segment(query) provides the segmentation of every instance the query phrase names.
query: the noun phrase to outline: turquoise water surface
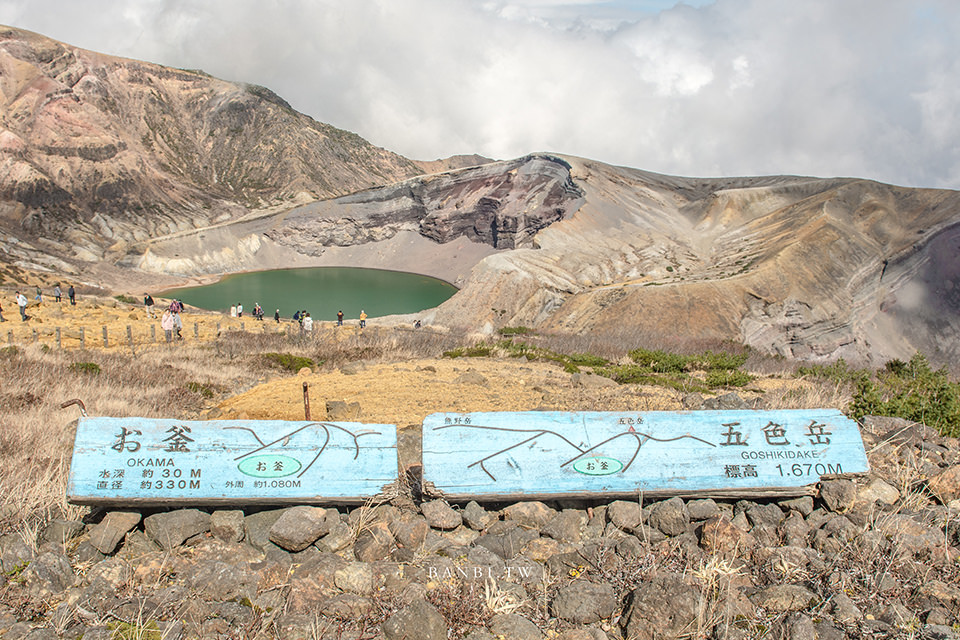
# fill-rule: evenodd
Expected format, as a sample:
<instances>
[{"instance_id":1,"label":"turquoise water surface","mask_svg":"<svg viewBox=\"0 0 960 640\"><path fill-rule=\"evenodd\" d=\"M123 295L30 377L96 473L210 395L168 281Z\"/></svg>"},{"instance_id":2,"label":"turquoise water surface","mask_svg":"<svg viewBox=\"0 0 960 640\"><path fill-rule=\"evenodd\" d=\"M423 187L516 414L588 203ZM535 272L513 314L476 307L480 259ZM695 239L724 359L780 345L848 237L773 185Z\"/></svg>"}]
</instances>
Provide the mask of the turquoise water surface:
<instances>
[{"instance_id":1,"label":"turquoise water surface","mask_svg":"<svg viewBox=\"0 0 960 640\"><path fill-rule=\"evenodd\" d=\"M155 294L161 297L181 299L185 304L209 310L228 311L231 306L241 302L246 316L252 314L255 303L259 302L266 316L272 317L277 308L283 318L290 318L296 310L307 310L316 321L334 321L338 310L343 310L345 319L357 319L362 309L371 317L395 314L410 314L437 306L455 294L457 290L453 285L435 278L409 273L349 267L320 267L253 272L229 275L214 284L169 290Z\"/></svg>"}]
</instances>

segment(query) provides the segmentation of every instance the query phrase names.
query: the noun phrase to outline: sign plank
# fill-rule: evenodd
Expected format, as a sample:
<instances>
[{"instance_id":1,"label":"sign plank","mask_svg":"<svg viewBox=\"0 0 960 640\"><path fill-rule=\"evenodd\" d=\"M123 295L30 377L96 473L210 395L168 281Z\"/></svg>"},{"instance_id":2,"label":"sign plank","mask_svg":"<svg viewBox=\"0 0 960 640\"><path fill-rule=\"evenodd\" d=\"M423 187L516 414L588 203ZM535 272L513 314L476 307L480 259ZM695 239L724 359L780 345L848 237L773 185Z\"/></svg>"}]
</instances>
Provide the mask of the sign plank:
<instances>
[{"instance_id":1,"label":"sign plank","mask_svg":"<svg viewBox=\"0 0 960 640\"><path fill-rule=\"evenodd\" d=\"M835 409L810 410L659 412L567 412L439 413L428 416L423 425L423 485L451 499L502 499L572 497L659 495L801 495L824 476L865 473L869 469L858 426Z\"/></svg>"},{"instance_id":2,"label":"sign plank","mask_svg":"<svg viewBox=\"0 0 960 640\"><path fill-rule=\"evenodd\" d=\"M79 419L69 479L68 501L78 504L187 505L361 502L377 495L398 477L396 426L343 422L234 420L228 421L187 421L164 419L94 417Z\"/></svg>"}]
</instances>

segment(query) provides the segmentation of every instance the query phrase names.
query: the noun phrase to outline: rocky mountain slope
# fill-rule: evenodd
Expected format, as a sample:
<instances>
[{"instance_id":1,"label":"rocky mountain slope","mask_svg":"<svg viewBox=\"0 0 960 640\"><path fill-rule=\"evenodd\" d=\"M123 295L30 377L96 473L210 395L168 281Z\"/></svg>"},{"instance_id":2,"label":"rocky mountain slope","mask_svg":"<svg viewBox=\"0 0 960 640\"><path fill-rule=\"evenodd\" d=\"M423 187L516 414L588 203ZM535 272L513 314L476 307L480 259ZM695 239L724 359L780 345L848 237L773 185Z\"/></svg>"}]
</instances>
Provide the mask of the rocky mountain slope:
<instances>
[{"instance_id":1,"label":"rocky mountain slope","mask_svg":"<svg viewBox=\"0 0 960 640\"><path fill-rule=\"evenodd\" d=\"M297 113L267 89L219 81L199 72L171 69L84 51L8 27L0 37L0 263L87 276L109 286L135 282L155 288L174 277L213 277L226 272L308 266L360 266L411 271L444 278L464 289L425 317L428 322L489 333L501 326L528 325L543 331L620 334L632 342L737 342L793 358L885 361L923 351L939 364L958 360L960 351L960 195L956 191L902 188L863 180L781 176L711 179L673 177L544 153L496 163L475 155L417 164Z\"/></svg>"},{"instance_id":2,"label":"rocky mountain slope","mask_svg":"<svg viewBox=\"0 0 960 640\"><path fill-rule=\"evenodd\" d=\"M574 158L539 154L525 158L432 175L247 221L133 246L122 263L139 269L196 274L245 269L245 265L361 265L415 271L455 281L463 290L426 317L430 323L489 331L501 326L528 325L546 331L623 333L627 339L733 341L792 358L813 359L844 357L857 361L908 358L919 349L941 364L957 359L960 342L960 192L904 188L862 180L781 176L717 179L671 177Z\"/></svg>"},{"instance_id":3,"label":"rocky mountain slope","mask_svg":"<svg viewBox=\"0 0 960 640\"><path fill-rule=\"evenodd\" d=\"M318 122L293 110L283 99L263 87L222 81L198 71L176 69L89 52L22 30L0 26L0 227L21 242L6 241L0 246L15 258L63 267L42 254L53 254L65 259L99 260L110 246L235 218L253 209L298 203L343 194L416 175L423 171L407 159L374 146L355 135Z\"/></svg>"}]
</instances>

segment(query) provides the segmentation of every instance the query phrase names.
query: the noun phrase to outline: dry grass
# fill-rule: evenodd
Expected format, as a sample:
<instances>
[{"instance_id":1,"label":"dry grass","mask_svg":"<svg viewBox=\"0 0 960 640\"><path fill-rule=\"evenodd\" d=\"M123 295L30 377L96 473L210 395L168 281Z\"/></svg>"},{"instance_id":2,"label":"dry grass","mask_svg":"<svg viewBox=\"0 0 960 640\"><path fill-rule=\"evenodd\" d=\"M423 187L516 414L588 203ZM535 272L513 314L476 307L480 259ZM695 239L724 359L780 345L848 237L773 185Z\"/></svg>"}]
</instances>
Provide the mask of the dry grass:
<instances>
[{"instance_id":1,"label":"dry grass","mask_svg":"<svg viewBox=\"0 0 960 640\"><path fill-rule=\"evenodd\" d=\"M376 377L350 376L351 397L326 394L329 399L360 399L366 406L360 420L371 421L376 403L390 405L376 408L381 421L407 425L395 399L378 400L377 391L401 386L417 407L411 423L436 410L622 410L639 411L681 409L682 391L635 385L599 389L573 386L559 365L516 358L439 359L443 352L479 341L457 332L370 325L365 331L318 322L312 335L301 335L294 325L246 320L247 332L236 331L240 321L213 314L197 315L197 321L212 326L222 322L222 332L200 330L194 339L191 319L185 323L185 341L171 345L145 344L104 349L96 331L88 332L87 349L59 348L49 341L0 349L0 470L0 531L39 527L39 523L60 517L75 518L84 511L65 502L77 407L61 409L59 404L74 397L83 400L90 415L157 417L192 419L239 414L227 408L238 396L275 378L297 386L291 415L275 413L280 405L271 404L272 418L299 419L302 415L301 383L287 372L265 367L259 355L270 351L310 357L319 364L315 373L343 377L336 369L349 362L366 361ZM768 378L758 380L740 393L763 400L768 408L843 407L849 402L849 390L793 379ZM106 299L85 299L75 308L45 304L35 312L48 329L54 321L72 327L86 318L107 319L123 323L147 323L141 308ZM540 346L561 353L589 353L617 361L644 338L635 332L614 336L535 336ZM466 406L465 385L447 385L440 370L437 385L427 386L391 377L411 373L424 361L443 363L434 368L455 371L476 368L490 373L489 388L477 387L476 403ZM675 344L653 343L644 346L688 352L728 348L732 345L677 340ZM447 386L454 395L446 407L436 390ZM503 404L523 397L523 407ZM24 331L18 320L6 325Z\"/></svg>"}]
</instances>

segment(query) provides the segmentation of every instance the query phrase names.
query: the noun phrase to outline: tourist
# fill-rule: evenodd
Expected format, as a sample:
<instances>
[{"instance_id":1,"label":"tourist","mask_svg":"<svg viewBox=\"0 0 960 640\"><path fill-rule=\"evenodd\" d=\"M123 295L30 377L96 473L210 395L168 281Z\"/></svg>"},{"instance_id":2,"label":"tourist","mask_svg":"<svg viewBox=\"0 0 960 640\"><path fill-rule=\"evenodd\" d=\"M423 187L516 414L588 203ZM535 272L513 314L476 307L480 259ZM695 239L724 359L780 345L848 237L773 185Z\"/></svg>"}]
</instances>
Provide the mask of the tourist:
<instances>
[{"instance_id":1,"label":"tourist","mask_svg":"<svg viewBox=\"0 0 960 640\"><path fill-rule=\"evenodd\" d=\"M38 307L42 302L42 293L41 288L38 284L36 287L36 291L35 300L38 303Z\"/></svg>"},{"instance_id":2,"label":"tourist","mask_svg":"<svg viewBox=\"0 0 960 640\"><path fill-rule=\"evenodd\" d=\"M417 329L421 328L421 321L418 319L417 318L414 322L414 328Z\"/></svg>"},{"instance_id":3,"label":"tourist","mask_svg":"<svg viewBox=\"0 0 960 640\"><path fill-rule=\"evenodd\" d=\"M26 309L28 302L26 297L18 290L16 293L16 299L19 309L22 321L27 321Z\"/></svg>"},{"instance_id":4,"label":"tourist","mask_svg":"<svg viewBox=\"0 0 960 640\"><path fill-rule=\"evenodd\" d=\"M241 319L243 311L243 306L242 304L238 302L237 305L237 317Z\"/></svg>"},{"instance_id":5,"label":"tourist","mask_svg":"<svg viewBox=\"0 0 960 640\"><path fill-rule=\"evenodd\" d=\"M231 305L230 310L230 317L234 318L237 317L237 309L236 305Z\"/></svg>"},{"instance_id":6,"label":"tourist","mask_svg":"<svg viewBox=\"0 0 960 640\"><path fill-rule=\"evenodd\" d=\"M360 324L361 325L359 325L361 329L365 328L366 321L367 315L364 310L361 310L360 317L359 315Z\"/></svg>"},{"instance_id":7,"label":"tourist","mask_svg":"<svg viewBox=\"0 0 960 640\"><path fill-rule=\"evenodd\" d=\"M154 305L155 303L152 297L148 293L144 293L144 304L146 312L149 317L155 317L154 310Z\"/></svg>"},{"instance_id":8,"label":"tourist","mask_svg":"<svg viewBox=\"0 0 960 640\"><path fill-rule=\"evenodd\" d=\"M74 285L70 285L68 289L68 297L71 305L75 306L76 305L75 290L73 286Z\"/></svg>"},{"instance_id":9,"label":"tourist","mask_svg":"<svg viewBox=\"0 0 960 640\"><path fill-rule=\"evenodd\" d=\"M280 322L280 313L279 308L275 310L274 318L276 323L279 324Z\"/></svg>"},{"instance_id":10,"label":"tourist","mask_svg":"<svg viewBox=\"0 0 960 640\"><path fill-rule=\"evenodd\" d=\"M179 311L173 313L173 321L175 334L178 341L183 339L181 331L182 329L182 319Z\"/></svg>"},{"instance_id":11,"label":"tourist","mask_svg":"<svg viewBox=\"0 0 960 640\"><path fill-rule=\"evenodd\" d=\"M54 289L54 294L56 303L61 303L62 299L62 293L61 288L59 283L56 283Z\"/></svg>"},{"instance_id":12,"label":"tourist","mask_svg":"<svg viewBox=\"0 0 960 640\"><path fill-rule=\"evenodd\" d=\"M343 325L343 321L344 315L342 310L339 310L337 314L337 326L341 326Z\"/></svg>"},{"instance_id":13,"label":"tourist","mask_svg":"<svg viewBox=\"0 0 960 640\"><path fill-rule=\"evenodd\" d=\"M301 314L300 309L296 310L292 317L293 320L299 323L300 323L301 318Z\"/></svg>"},{"instance_id":14,"label":"tourist","mask_svg":"<svg viewBox=\"0 0 960 640\"><path fill-rule=\"evenodd\" d=\"M172 339L172 334L174 327L173 313L167 308L162 315L160 324L164 334L166 342L170 343Z\"/></svg>"},{"instance_id":15,"label":"tourist","mask_svg":"<svg viewBox=\"0 0 960 640\"><path fill-rule=\"evenodd\" d=\"M312 318L311 318L309 313L305 313L302 324L302 329L304 333L309 334L312 332L313 324Z\"/></svg>"}]
</instances>

